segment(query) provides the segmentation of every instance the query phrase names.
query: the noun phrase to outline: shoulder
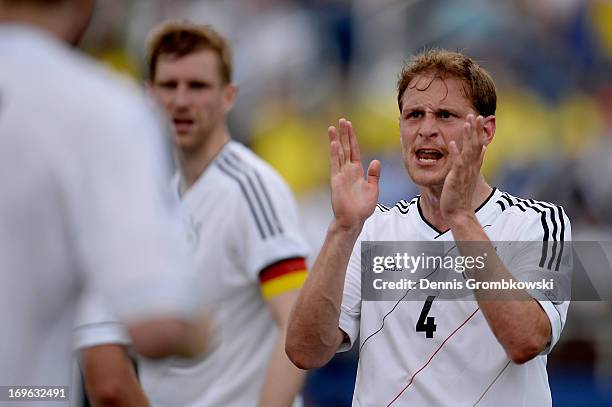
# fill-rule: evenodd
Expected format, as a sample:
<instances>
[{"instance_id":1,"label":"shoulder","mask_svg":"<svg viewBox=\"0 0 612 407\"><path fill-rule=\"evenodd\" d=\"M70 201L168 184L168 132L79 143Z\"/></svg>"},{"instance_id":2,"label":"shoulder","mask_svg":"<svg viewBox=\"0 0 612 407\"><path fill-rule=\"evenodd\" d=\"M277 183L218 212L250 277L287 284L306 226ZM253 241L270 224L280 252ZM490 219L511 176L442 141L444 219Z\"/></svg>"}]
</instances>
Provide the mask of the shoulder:
<instances>
[{"instance_id":1,"label":"shoulder","mask_svg":"<svg viewBox=\"0 0 612 407\"><path fill-rule=\"evenodd\" d=\"M395 205L390 206L380 203L377 204L372 214L366 221L363 228L376 232L382 229L385 230L390 226L400 222L405 222L411 215L413 211L418 211L417 206L418 197L415 197L409 200L400 200Z\"/></svg>"},{"instance_id":2,"label":"shoulder","mask_svg":"<svg viewBox=\"0 0 612 407\"><path fill-rule=\"evenodd\" d=\"M75 61L75 76L82 78L74 82L80 84L71 101L76 109L91 118L97 124L123 128L132 128L144 126L151 124L161 125L161 117L154 104L134 82L130 79L112 71L96 62L85 58Z\"/></svg>"},{"instance_id":3,"label":"shoulder","mask_svg":"<svg viewBox=\"0 0 612 407\"><path fill-rule=\"evenodd\" d=\"M7 49L7 62L0 77L2 92L3 124L8 130L19 129L23 137L11 143L38 144L40 152L49 156L49 161L62 171L72 167L76 175L84 168L109 168L109 160L144 161L153 151L161 158L165 151L164 127L154 111L152 103L146 101L144 93L126 79L121 79L100 64L63 45L45 38L31 39L25 35L21 40L15 42L11 47L24 46L17 50ZM44 60L44 68L39 64Z\"/></svg>"},{"instance_id":4,"label":"shoulder","mask_svg":"<svg viewBox=\"0 0 612 407\"><path fill-rule=\"evenodd\" d=\"M236 191L245 194L251 194L260 199L265 199L292 198L292 194L290 189L286 182L278 173L275 169L245 146L235 141L230 141L228 146L224 150L216 162L217 169L224 175L226 182L232 185Z\"/></svg>"},{"instance_id":5,"label":"shoulder","mask_svg":"<svg viewBox=\"0 0 612 407\"><path fill-rule=\"evenodd\" d=\"M257 232L262 239L274 238L285 235L289 232L297 232L299 225L297 204L287 184L273 168L241 144L230 140L230 142L215 161L215 166L218 173L224 179L223 183L227 189L225 193L224 201L228 201L230 196L234 197L232 206L236 212L241 214L239 218L252 220L249 224L256 228Z\"/></svg>"},{"instance_id":6,"label":"shoulder","mask_svg":"<svg viewBox=\"0 0 612 407\"><path fill-rule=\"evenodd\" d=\"M496 203L501 211L500 220L509 227L512 227L519 232L523 237L531 235L542 235L543 240L569 240L570 226L570 220L562 207L553 203L531 199L520 198L503 192Z\"/></svg>"},{"instance_id":7,"label":"shoulder","mask_svg":"<svg viewBox=\"0 0 612 407\"><path fill-rule=\"evenodd\" d=\"M418 197L415 197L410 200L402 200L398 201L395 205L389 206L379 203L376 206L373 216L377 216L390 217L406 215L412 210L416 210L416 204L418 200Z\"/></svg>"},{"instance_id":8,"label":"shoulder","mask_svg":"<svg viewBox=\"0 0 612 407\"><path fill-rule=\"evenodd\" d=\"M68 128L67 135L75 134L75 138L81 135L73 129L85 129L91 134L99 134L107 140L111 139L122 140L127 132L133 132L136 139L139 133L147 134L148 127L161 126L161 115L156 115L153 102L148 99L136 83L129 78L121 75L91 58L71 50L58 48L50 51L50 62L45 67L45 75L36 75L36 79L27 86L42 89L40 102L46 110L47 117L55 118L55 123ZM121 141L124 145L134 139L130 137Z\"/></svg>"}]
</instances>

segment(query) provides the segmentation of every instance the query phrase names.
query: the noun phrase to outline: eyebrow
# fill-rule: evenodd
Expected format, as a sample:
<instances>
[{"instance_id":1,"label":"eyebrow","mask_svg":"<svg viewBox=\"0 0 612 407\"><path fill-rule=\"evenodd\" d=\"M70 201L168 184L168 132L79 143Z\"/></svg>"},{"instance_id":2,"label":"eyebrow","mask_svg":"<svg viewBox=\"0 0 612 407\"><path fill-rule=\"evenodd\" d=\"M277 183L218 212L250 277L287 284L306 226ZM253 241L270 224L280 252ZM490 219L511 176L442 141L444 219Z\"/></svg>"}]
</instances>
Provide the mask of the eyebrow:
<instances>
[{"instance_id":1,"label":"eyebrow","mask_svg":"<svg viewBox=\"0 0 612 407\"><path fill-rule=\"evenodd\" d=\"M434 112L447 111L457 112L462 109L460 107L448 106L440 106L440 107L434 109L430 109ZM413 111L418 110L423 111L427 109L422 105L404 105L402 111L407 110Z\"/></svg>"}]
</instances>

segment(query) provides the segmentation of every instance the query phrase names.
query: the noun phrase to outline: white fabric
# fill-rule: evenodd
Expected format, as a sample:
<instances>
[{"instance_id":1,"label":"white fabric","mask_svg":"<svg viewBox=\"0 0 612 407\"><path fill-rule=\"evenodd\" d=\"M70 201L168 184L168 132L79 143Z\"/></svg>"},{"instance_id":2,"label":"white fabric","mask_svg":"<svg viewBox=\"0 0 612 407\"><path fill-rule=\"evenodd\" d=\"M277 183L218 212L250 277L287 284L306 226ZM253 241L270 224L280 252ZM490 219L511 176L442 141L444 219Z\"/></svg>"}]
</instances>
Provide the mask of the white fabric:
<instances>
[{"instance_id":1,"label":"white fabric","mask_svg":"<svg viewBox=\"0 0 612 407\"><path fill-rule=\"evenodd\" d=\"M182 198L189 228L192 256L197 271L203 279L197 289L213 306L215 321L212 350L203 359L191 361L177 358L156 361L140 358L139 363L140 379L146 394L153 406L209 407L213 406L234 407L256 406L273 349L277 341L278 329L260 292L259 273L266 267L285 259L308 256L308 248L301 235L296 204L287 185L271 167L238 142L228 143L215 159ZM123 331L116 328L115 338L109 338L104 331L96 338L95 323L79 327L81 344L122 343ZM99 326L111 329L103 311L89 317L102 322ZM179 177L173 181L173 191L179 192Z\"/></svg>"},{"instance_id":2,"label":"white fabric","mask_svg":"<svg viewBox=\"0 0 612 407\"><path fill-rule=\"evenodd\" d=\"M395 301L361 301L360 241L454 241L451 232L441 233L428 224L421 215L417 198L409 202L403 202L388 210L378 208L367 221L356 244L347 269L339 327L350 337L350 344L344 344L340 351L347 349L360 337L360 357L353 402L353 406L375 406L388 405L399 395L392 406L469 406L520 407L548 406L552 404L546 369L546 355L558 340L565 321L569 302L554 304L548 301L540 302L550 320L552 328L551 342L543 354L522 365L512 363L493 334L475 300L434 300L428 315L435 317L436 330L432 338L426 338L425 332L417 332L415 328L425 301L411 298L398 303L394 311ZM519 202L508 194L505 199L499 190L495 190L476 215L491 241L543 241L544 229L540 213L523 205L524 211L506 201ZM559 207L545 212L547 226L552 233L554 222L557 226L556 237L561 238L560 219L563 218L565 242L571 240L570 222ZM500 253L500 257L511 272L524 266L524 260ZM547 207L544 202L530 206ZM537 261L531 268L538 269Z\"/></svg>"},{"instance_id":3,"label":"white fabric","mask_svg":"<svg viewBox=\"0 0 612 407\"><path fill-rule=\"evenodd\" d=\"M79 296L85 289L101 296L122 319L138 319L159 315L189 315L195 310L197 299L186 276L179 276L175 270L186 267L180 220L177 201L168 190L169 162L163 131L141 95L74 50L36 29L17 25L0 25L0 36L0 204L0 385L70 385L72 354L71 334Z\"/></svg>"},{"instance_id":4,"label":"white fabric","mask_svg":"<svg viewBox=\"0 0 612 407\"><path fill-rule=\"evenodd\" d=\"M307 248L301 236L296 205L287 185L272 168L239 143L230 142L182 198L193 229L195 266L205 279L201 293L212 299L215 306L214 348L204 360L191 362L174 359L163 362L142 360L141 379L143 387L152 404L157 407L169 406L232 406L241 407L256 406L272 351L277 339L277 328L261 295L258 273L266 267L284 259L308 256ZM178 192L178 181L174 188Z\"/></svg>"}]
</instances>

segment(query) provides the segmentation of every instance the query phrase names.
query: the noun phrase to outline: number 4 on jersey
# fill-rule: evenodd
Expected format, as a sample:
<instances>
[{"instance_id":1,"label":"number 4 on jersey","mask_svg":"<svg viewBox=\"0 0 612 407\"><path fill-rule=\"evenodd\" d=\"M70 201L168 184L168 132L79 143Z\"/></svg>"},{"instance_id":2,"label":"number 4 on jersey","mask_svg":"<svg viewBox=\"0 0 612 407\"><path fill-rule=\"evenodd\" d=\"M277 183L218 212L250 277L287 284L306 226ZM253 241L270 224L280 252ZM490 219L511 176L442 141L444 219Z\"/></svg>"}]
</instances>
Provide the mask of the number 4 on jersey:
<instances>
[{"instance_id":1,"label":"number 4 on jersey","mask_svg":"<svg viewBox=\"0 0 612 407\"><path fill-rule=\"evenodd\" d=\"M433 338L433 334L436 330L435 317L429 317L427 316L431 308L432 303L436 296L428 296L421 312L418 320L416 326L416 332L426 332L426 338Z\"/></svg>"}]
</instances>

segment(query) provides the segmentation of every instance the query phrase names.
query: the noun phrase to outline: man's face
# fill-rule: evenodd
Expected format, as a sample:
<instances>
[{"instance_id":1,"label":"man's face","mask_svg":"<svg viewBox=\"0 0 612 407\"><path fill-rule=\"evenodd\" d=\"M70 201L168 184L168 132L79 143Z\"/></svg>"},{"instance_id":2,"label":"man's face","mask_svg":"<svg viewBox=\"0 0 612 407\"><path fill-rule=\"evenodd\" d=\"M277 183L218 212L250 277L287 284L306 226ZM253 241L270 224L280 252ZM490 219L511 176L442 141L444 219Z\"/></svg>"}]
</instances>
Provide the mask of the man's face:
<instances>
[{"instance_id":1,"label":"man's face","mask_svg":"<svg viewBox=\"0 0 612 407\"><path fill-rule=\"evenodd\" d=\"M429 75L416 77L406 90L402 98L403 104L400 119L400 134L402 145L404 164L412 180L419 186L442 186L451 167L449 148L449 143L454 140L461 152L463 133L463 126L468 114L478 115L471 103L465 95L460 80L451 78L442 80Z\"/></svg>"},{"instance_id":2,"label":"man's face","mask_svg":"<svg viewBox=\"0 0 612 407\"><path fill-rule=\"evenodd\" d=\"M214 51L205 49L177 58L171 55L160 55L157 62L155 78L150 85L152 92L155 97L168 113L174 125L176 146L185 152L194 151L204 145L212 133L224 125L224 116L230 109L233 103L234 89L233 85L223 83L219 68L219 58Z\"/></svg>"}]
</instances>

